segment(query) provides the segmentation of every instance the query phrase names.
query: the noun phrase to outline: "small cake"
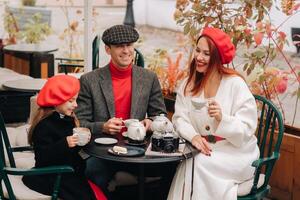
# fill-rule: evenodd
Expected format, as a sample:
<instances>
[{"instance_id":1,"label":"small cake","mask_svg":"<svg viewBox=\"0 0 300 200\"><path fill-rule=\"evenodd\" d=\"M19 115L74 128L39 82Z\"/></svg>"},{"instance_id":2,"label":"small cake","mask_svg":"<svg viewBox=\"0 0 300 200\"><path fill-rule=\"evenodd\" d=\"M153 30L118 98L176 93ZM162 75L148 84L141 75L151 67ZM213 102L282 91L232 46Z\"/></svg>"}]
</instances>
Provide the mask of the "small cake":
<instances>
[{"instance_id":1,"label":"small cake","mask_svg":"<svg viewBox=\"0 0 300 200\"><path fill-rule=\"evenodd\" d=\"M119 146L114 146L113 149L114 152L120 154L127 154L127 148Z\"/></svg>"}]
</instances>

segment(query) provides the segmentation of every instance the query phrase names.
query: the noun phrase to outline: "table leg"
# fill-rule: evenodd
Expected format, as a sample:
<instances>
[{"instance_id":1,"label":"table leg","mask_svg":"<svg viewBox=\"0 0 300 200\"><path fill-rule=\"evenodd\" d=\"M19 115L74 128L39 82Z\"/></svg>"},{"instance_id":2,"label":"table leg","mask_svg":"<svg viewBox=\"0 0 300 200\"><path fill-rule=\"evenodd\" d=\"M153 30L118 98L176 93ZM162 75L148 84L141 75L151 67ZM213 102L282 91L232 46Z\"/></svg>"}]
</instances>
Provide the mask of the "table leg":
<instances>
[{"instance_id":1,"label":"table leg","mask_svg":"<svg viewBox=\"0 0 300 200\"><path fill-rule=\"evenodd\" d=\"M140 164L139 167L138 185L139 187L139 200L144 200L144 191L145 187L144 189L145 180L144 165L145 164Z\"/></svg>"}]
</instances>

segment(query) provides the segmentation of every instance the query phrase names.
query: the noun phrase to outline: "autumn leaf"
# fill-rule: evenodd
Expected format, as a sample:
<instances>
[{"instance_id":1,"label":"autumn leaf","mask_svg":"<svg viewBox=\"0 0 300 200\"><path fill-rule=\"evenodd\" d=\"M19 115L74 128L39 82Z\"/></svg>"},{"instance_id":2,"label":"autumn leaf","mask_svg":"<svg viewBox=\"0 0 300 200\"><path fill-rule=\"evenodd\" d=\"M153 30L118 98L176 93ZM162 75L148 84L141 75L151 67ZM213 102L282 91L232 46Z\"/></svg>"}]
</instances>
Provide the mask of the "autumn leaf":
<instances>
[{"instance_id":1,"label":"autumn leaf","mask_svg":"<svg viewBox=\"0 0 300 200\"><path fill-rule=\"evenodd\" d=\"M254 40L256 44L256 45L260 45L262 42L263 37L263 33L259 32L255 34L254 35Z\"/></svg>"}]
</instances>

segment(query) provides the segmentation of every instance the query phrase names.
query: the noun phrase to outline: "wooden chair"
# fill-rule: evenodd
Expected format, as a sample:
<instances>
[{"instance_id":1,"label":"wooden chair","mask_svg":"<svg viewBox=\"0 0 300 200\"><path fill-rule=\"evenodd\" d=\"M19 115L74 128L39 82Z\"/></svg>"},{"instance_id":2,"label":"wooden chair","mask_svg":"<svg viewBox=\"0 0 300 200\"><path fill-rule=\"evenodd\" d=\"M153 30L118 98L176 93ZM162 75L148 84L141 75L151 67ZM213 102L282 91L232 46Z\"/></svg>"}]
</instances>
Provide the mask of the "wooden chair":
<instances>
[{"instance_id":1,"label":"wooden chair","mask_svg":"<svg viewBox=\"0 0 300 200\"><path fill-rule=\"evenodd\" d=\"M69 173L74 171L72 167L68 166L55 166L40 168L29 169L25 169L17 168L16 165L13 154L13 152L19 151L32 150L32 147L11 147L9 139L6 130L3 118L0 111L0 181L1 185L0 190L0 199L7 199L11 200L22 199L29 199L36 200L34 199L45 200L55 200L58 198L58 194L59 190L62 173ZM53 188L53 192L51 197L46 195L41 194L31 190L23 184L22 179L22 175L41 175L44 174L51 174L56 175L56 180L55 184ZM5 158L7 156L9 160L9 166L6 165Z\"/></svg>"},{"instance_id":2,"label":"wooden chair","mask_svg":"<svg viewBox=\"0 0 300 200\"><path fill-rule=\"evenodd\" d=\"M275 163L279 158L280 152L279 154L280 146L282 141L284 130L284 124L282 116L280 112L273 103L264 97L256 95L254 95L258 106L259 114L259 121L256 135L258 140L257 142L260 150L260 155L259 159L253 162L252 165L255 169L255 175L253 180L247 182L251 184L251 188L250 193L243 196L238 196L238 200L257 200L262 199L267 196L270 192L271 187L268 185L272 172ZM238 188L240 189L241 184Z\"/></svg>"}]
</instances>

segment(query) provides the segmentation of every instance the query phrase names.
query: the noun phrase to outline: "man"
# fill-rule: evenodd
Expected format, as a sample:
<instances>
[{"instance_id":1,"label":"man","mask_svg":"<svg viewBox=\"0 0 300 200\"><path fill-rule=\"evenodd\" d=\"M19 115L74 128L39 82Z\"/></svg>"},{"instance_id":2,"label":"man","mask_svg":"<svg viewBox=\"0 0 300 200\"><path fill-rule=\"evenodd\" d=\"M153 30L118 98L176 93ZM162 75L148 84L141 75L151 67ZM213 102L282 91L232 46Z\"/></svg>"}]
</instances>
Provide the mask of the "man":
<instances>
[{"instance_id":1,"label":"man","mask_svg":"<svg viewBox=\"0 0 300 200\"><path fill-rule=\"evenodd\" d=\"M136 66L132 64L134 56L134 48L133 43L137 41L139 37L138 33L134 28L124 25L115 25L103 32L102 40L105 44L105 52L112 57L110 63L103 67L82 75L80 79L81 87L78 99L78 108L76 114L79 119L82 126L90 128L93 133L101 133L111 135L115 135L120 134L124 125L122 121L129 118L140 119L148 131L151 124L150 118L158 115L162 113L166 114L166 111L160 86L158 79L155 73L141 67ZM115 170L113 164L92 157L87 160L87 176L100 186L105 189L110 178Z\"/></svg>"}]
</instances>

